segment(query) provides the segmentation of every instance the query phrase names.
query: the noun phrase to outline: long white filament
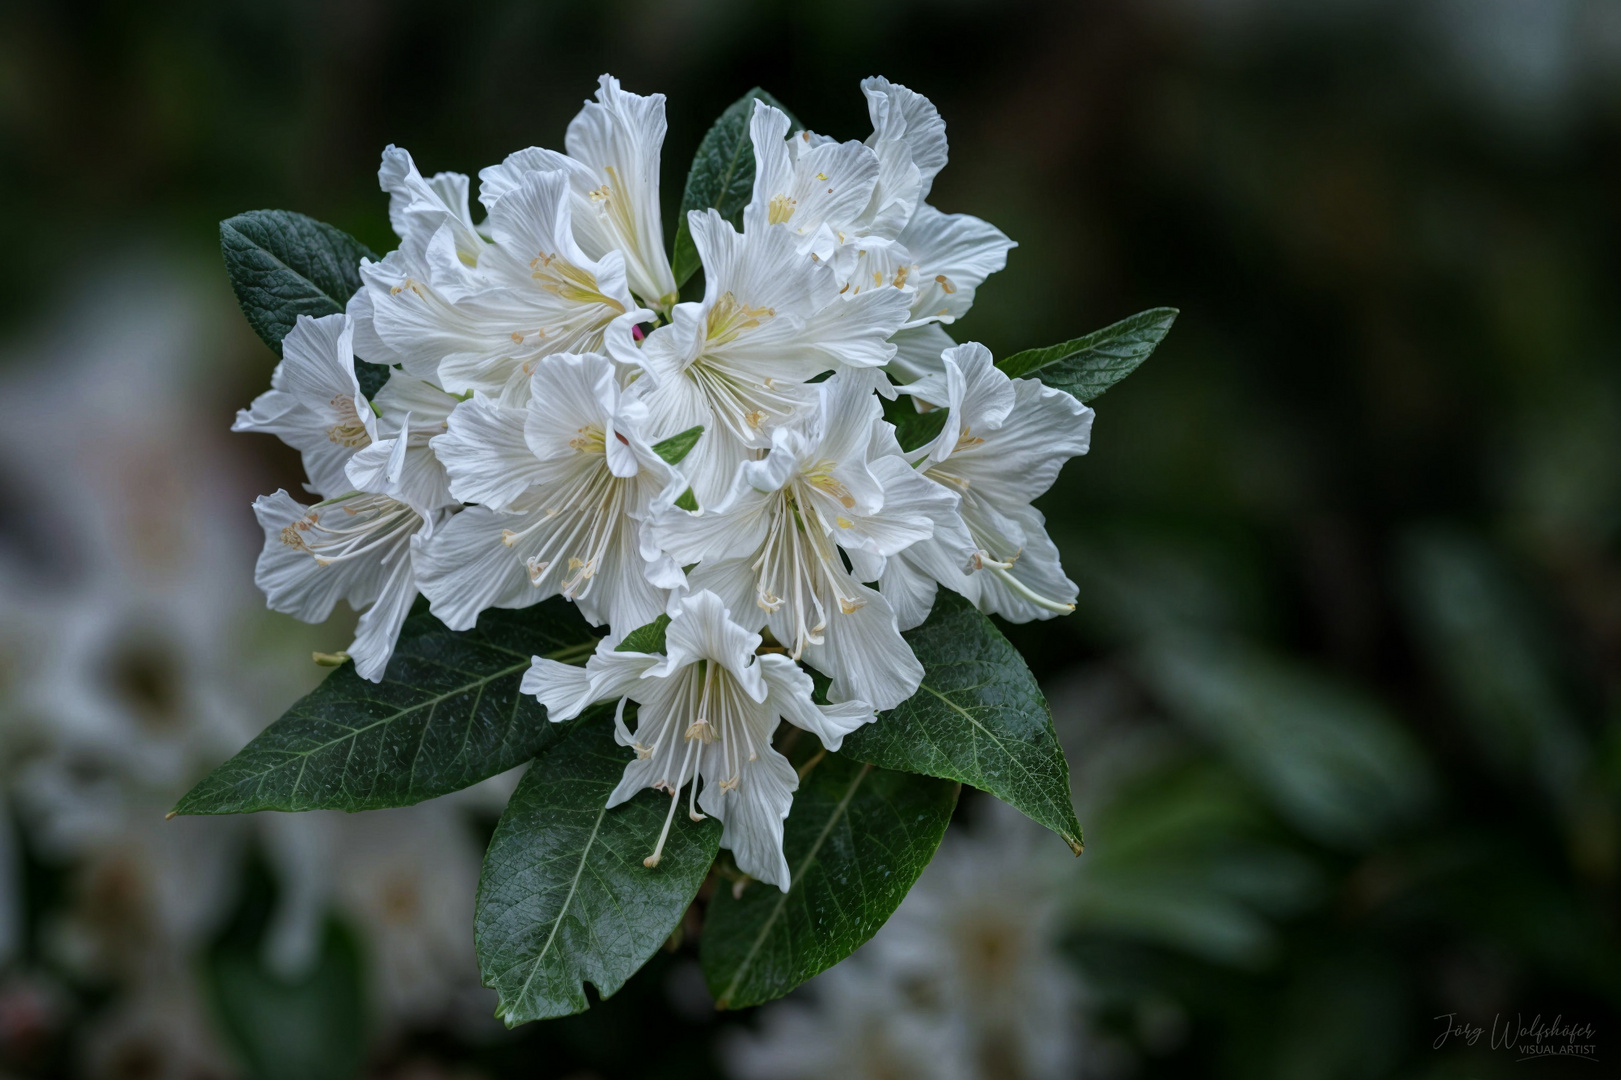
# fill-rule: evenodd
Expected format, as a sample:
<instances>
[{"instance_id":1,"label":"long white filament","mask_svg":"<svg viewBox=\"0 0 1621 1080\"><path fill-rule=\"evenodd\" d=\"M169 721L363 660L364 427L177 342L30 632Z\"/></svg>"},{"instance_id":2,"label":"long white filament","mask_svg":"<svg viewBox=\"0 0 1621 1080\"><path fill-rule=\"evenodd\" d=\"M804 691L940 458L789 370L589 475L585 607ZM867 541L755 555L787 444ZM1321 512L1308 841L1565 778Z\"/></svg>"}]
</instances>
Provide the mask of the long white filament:
<instances>
[{"instance_id":1,"label":"long white filament","mask_svg":"<svg viewBox=\"0 0 1621 1080\"><path fill-rule=\"evenodd\" d=\"M306 516L282 530L283 543L305 550L323 566L365 555L384 547L395 548L383 556L385 566L404 548L398 543L420 524L420 518L411 508L385 495L368 494L352 496L317 505ZM345 515L334 525L332 521L338 509Z\"/></svg>"},{"instance_id":2,"label":"long white filament","mask_svg":"<svg viewBox=\"0 0 1621 1080\"><path fill-rule=\"evenodd\" d=\"M845 613L860 606L860 601L844 587L845 576L841 559L815 504L795 483L782 492L760 555L750 567L757 574L756 603L767 612L776 613L785 602L790 603L793 623L789 653L797 662L807 645L821 645L829 614L822 597L829 592Z\"/></svg>"},{"instance_id":3,"label":"long white filament","mask_svg":"<svg viewBox=\"0 0 1621 1080\"><path fill-rule=\"evenodd\" d=\"M653 854L644 859L644 867L657 867L670 830L683 785L690 784L688 815L693 822L707 818L695 808L705 747L717 742L721 762L727 774L717 785L722 794L736 789L740 782L743 763L759 758L750 728L749 704L723 664L707 657L690 666L682 675L683 685L667 701L672 713L667 715L653 746L645 751L638 745L639 756L656 756L671 731L681 731L687 747L674 777L668 771L652 786L669 791L671 804Z\"/></svg>"}]
</instances>

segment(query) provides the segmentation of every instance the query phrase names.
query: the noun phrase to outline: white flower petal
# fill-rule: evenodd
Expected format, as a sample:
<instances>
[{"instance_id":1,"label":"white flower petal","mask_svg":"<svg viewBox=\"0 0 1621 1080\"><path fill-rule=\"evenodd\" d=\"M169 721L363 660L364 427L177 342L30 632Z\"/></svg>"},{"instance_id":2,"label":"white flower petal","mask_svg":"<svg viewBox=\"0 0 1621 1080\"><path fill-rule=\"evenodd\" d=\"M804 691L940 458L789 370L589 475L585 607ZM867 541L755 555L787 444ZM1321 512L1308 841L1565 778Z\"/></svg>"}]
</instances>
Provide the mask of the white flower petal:
<instances>
[{"instance_id":1,"label":"white flower petal","mask_svg":"<svg viewBox=\"0 0 1621 1080\"><path fill-rule=\"evenodd\" d=\"M664 94L644 96L624 91L616 78L606 74L600 77L596 102L587 102L568 129L565 142L570 157L587 165L599 177L599 186L590 194L597 211L599 241L605 250L616 249L624 252L633 290L649 303L664 307L674 303L677 289L664 249L659 198L660 154L666 131Z\"/></svg>"},{"instance_id":2,"label":"white flower petal","mask_svg":"<svg viewBox=\"0 0 1621 1080\"><path fill-rule=\"evenodd\" d=\"M1005 508L1035 499L1050 488L1066 460L1087 452L1094 412L1068 394L1034 380L1011 380L1015 403L1000 426L990 430L972 430L970 435L983 438L984 442L957 448L945 463L936 467L968 480L986 498Z\"/></svg>"},{"instance_id":3,"label":"white flower petal","mask_svg":"<svg viewBox=\"0 0 1621 1080\"><path fill-rule=\"evenodd\" d=\"M296 527L310 513L310 508L296 502L283 490L261 497L254 502L255 515L265 535L265 545L256 565L255 583L265 594L270 608L311 623L319 623L329 617L338 600L352 597L357 606L370 602L380 590L382 576L375 566L358 563L322 567L302 548L284 541L285 531Z\"/></svg>"},{"instance_id":4,"label":"white flower petal","mask_svg":"<svg viewBox=\"0 0 1621 1080\"><path fill-rule=\"evenodd\" d=\"M376 442L356 452L349 460L345 469L347 479L353 490L379 494L394 494L404 470L408 441L399 437Z\"/></svg>"},{"instance_id":5,"label":"white flower petal","mask_svg":"<svg viewBox=\"0 0 1621 1080\"><path fill-rule=\"evenodd\" d=\"M788 137L789 123L787 115L757 99L751 119L750 132L756 159L756 171L751 200L745 211L745 227L748 232L781 223L797 237L806 238L824 230L830 237L845 229L866 208L878 178L879 162L872 150L861 143Z\"/></svg>"},{"instance_id":6,"label":"white flower petal","mask_svg":"<svg viewBox=\"0 0 1621 1080\"><path fill-rule=\"evenodd\" d=\"M332 498L353 489L345 475L345 466L355 450L376 440L375 417L360 390L353 366L352 325L345 314L336 314L316 319L301 315L283 341L283 359L273 375L273 389L238 414L232 430L270 432L301 452L313 491Z\"/></svg>"},{"instance_id":7,"label":"white flower petal","mask_svg":"<svg viewBox=\"0 0 1621 1080\"><path fill-rule=\"evenodd\" d=\"M759 658L762 676L769 691L771 703L789 723L815 734L827 750L837 752L844 736L877 718L873 709L863 701L853 701L821 707L812 700L813 682L807 674L785 656L767 653Z\"/></svg>"},{"instance_id":8,"label":"white flower petal","mask_svg":"<svg viewBox=\"0 0 1621 1080\"><path fill-rule=\"evenodd\" d=\"M881 77L864 79L861 85L868 101L869 111L875 130L868 142L880 151L881 158L885 147L904 145L906 159L917 169L919 187L915 196L918 205L926 199L934 178L947 162L948 148L944 123L937 110L926 97Z\"/></svg>"},{"instance_id":9,"label":"white flower petal","mask_svg":"<svg viewBox=\"0 0 1621 1080\"><path fill-rule=\"evenodd\" d=\"M945 376L947 417L940 432L925 449L927 458L935 462L943 461L959 450L984 443L989 432L1002 426L1015 403L1015 392L1011 380L994 365L989 350L977 342L969 342L944 351L942 358ZM901 390L911 393L917 388L908 385ZM964 439L973 440L965 445Z\"/></svg>"},{"instance_id":10,"label":"white flower petal","mask_svg":"<svg viewBox=\"0 0 1621 1080\"><path fill-rule=\"evenodd\" d=\"M392 227L401 240L414 239L423 242L441 226L449 225L459 257L469 265L475 264L485 243L471 221L468 203L468 178L462 174L440 173L428 181L423 178L408 152L391 144L384 152L379 172L379 185L390 195L389 214Z\"/></svg>"},{"instance_id":11,"label":"white flower petal","mask_svg":"<svg viewBox=\"0 0 1621 1080\"><path fill-rule=\"evenodd\" d=\"M789 869L782 848L783 824L791 809L793 792L798 788L798 777L793 767L783 755L768 744L760 749L759 757L742 765L734 788L721 791L718 776L713 781L708 776L698 803L704 811L724 822L721 844L730 850L739 869L760 881L778 886L786 894L790 884Z\"/></svg>"},{"instance_id":12,"label":"white flower petal","mask_svg":"<svg viewBox=\"0 0 1621 1080\"><path fill-rule=\"evenodd\" d=\"M417 561L419 589L430 599L432 613L453 630L472 629L480 612L490 607L523 608L551 595L531 586L521 553L503 541L504 534L524 526L532 515L502 514L482 506L472 506L455 515L423 545Z\"/></svg>"},{"instance_id":13,"label":"white flower petal","mask_svg":"<svg viewBox=\"0 0 1621 1080\"><path fill-rule=\"evenodd\" d=\"M895 614L885 597L861 583L849 579L844 586L860 606L848 611L841 610L838 600L830 595L823 602L830 609L821 644L806 645L804 659L831 678L828 699L835 702L867 701L878 711L887 711L912 696L920 685L924 670L899 631ZM779 633L776 616L771 621L773 632L782 640L786 625Z\"/></svg>"},{"instance_id":14,"label":"white flower petal","mask_svg":"<svg viewBox=\"0 0 1621 1080\"><path fill-rule=\"evenodd\" d=\"M535 456L525 438L526 411L502 405L487 397L476 396L457 405L447 420L447 432L432 439L431 448L448 473L451 493L462 502L479 503L498 510L507 508L533 484L540 482L552 473Z\"/></svg>"},{"instance_id":15,"label":"white flower petal","mask_svg":"<svg viewBox=\"0 0 1621 1080\"><path fill-rule=\"evenodd\" d=\"M547 708L549 720L557 722L573 719L593 703L627 696L647 673L659 664L661 657L632 651L618 652L610 639L600 645L584 667L566 664L538 656L532 658L532 665L521 683L521 691L535 696Z\"/></svg>"},{"instance_id":16,"label":"white flower petal","mask_svg":"<svg viewBox=\"0 0 1621 1080\"><path fill-rule=\"evenodd\" d=\"M897 556L886 560L880 583L880 590L890 603L896 614L898 628L904 632L925 622L932 610L938 590L938 581L934 575L920 568L918 557L926 549L937 545L938 541L932 539L912 546ZM963 571L955 564L948 564L948 571L961 575Z\"/></svg>"},{"instance_id":17,"label":"white flower petal","mask_svg":"<svg viewBox=\"0 0 1621 1080\"><path fill-rule=\"evenodd\" d=\"M907 279L917 290L911 305L912 319L952 321L963 316L971 308L977 288L989 275L1005 268L1008 251L1017 245L991 224L967 214L946 214L927 204L920 205L898 240L910 252L916 271Z\"/></svg>"},{"instance_id":18,"label":"white flower petal","mask_svg":"<svg viewBox=\"0 0 1621 1080\"><path fill-rule=\"evenodd\" d=\"M947 401L942 353L956 344L939 323L932 322L917 326L910 326L899 331L890 339L897 352L886 368L897 383L912 384L908 392L933 404L944 405Z\"/></svg>"},{"instance_id":19,"label":"white flower petal","mask_svg":"<svg viewBox=\"0 0 1621 1080\"><path fill-rule=\"evenodd\" d=\"M699 591L679 600L679 610L667 628L665 671L670 672L704 658L723 664L744 691L756 702L765 700L766 690L755 662L755 651L761 643L761 637L734 622L720 597L709 591Z\"/></svg>"},{"instance_id":20,"label":"white flower petal","mask_svg":"<svg viewBox=\"0 0 1621 1080\"><path fill-rule=\"evenodd\" d=\"M381 682L401 628L417 596L411 559L407 557L395 559L375 601L359 619L354 640L348 651L360 676L372 682Z\"/></svg>"}]
</instances>

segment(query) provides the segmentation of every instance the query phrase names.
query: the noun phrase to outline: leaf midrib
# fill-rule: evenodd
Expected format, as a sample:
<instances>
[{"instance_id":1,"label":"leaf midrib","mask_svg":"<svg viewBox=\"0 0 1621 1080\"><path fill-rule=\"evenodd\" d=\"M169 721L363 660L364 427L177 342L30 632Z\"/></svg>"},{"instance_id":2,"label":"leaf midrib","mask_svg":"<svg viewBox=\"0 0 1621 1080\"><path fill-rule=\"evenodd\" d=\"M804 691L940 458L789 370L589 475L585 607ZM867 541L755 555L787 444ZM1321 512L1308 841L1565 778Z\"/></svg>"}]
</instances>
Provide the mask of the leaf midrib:
<instances>
[{"instance_id":1,"label":"leaf midrib","mask_svg":"<svg viewBox=\"0 0 1621 1080\"><path fill-rule=\"evenodd\" d=\"M960 714L992 740L1008 761L1015 765L1035 786L1036 782L1030 769L1017 756L1008 751L1002 740L993 732L979 721L967 710L948 698L944 694L925 683L920 685L920 689L925 689ZM1079 839L1065 830L1055 830L1078 855L1079 853Z\"/></svg>"},{"instance_id":2,"label":"leaf midrib","mask_svg":"<svg viewBox=\"0 0 1621 1080\"><path fill-rule=\"evenodd\" d=\"M374 721L362 727L350 729L348 733L306 750L285 752L289 758L307 757L350 739L354 739L376 727L392 723L425 707L432 709L440 702L465 693L474 688L482 689L488 683L511 675L529 666L530 661L526 660L476 680L462 684L439 695L409 705L388 716ZM267 771L283 767L287 762L281 761Z\"/></svg>"},{"instance_id":3,"label":"leaf midrib","mask_svg":"<svg viewBox=\"0 0 1621 1080\"><path fill-rule=\"evenodd\" d=\"M727 988L717 1000L718 1007L727 1009L742 979L749 969L770 930L785 908L795 886L800 883L834 826L843 816L856 791L875 766L865 762L862 769L853 780L809 850L796 873L791 877L789 891L780 893L776 904L755 938Z\"/></svg>"},{"instance_id":4,"label":"leaf midrib","mask_svg":"<svg viewBox=\"0 0 1621 1080\"><path fill-rule=\"evenodd\" d=\"M344 311L346 304L338 301L312 278L289 265L267 247L250 237L235 225L230 225L232 232L257 250L262 252L274 261L277 266L312 286L317 294L333 305L334 313Z\"/></svg>"},{"instance_id":5,"label":"leaf midrib","mask_svg":"<svg viewBox=\"0 0 1621 1080\"><path fill-rule=\"evenodd\" d=\"M519 662L475 680L463 683L432 698L421 700L363 726L349 729L346 733L308 749L271 751L282 755L259 771L249 771L236 775L226 784L226 788L236 788L252 780L258 780L255 798L269 777L296 761L300 762L300 772L293 789L295 793L312 756L347 741L357 742L360 736L380 726L388 725L424 708L435 708L438 703L477 688L480 694L489 683L510 676L527 667L532 662L528 657ZM544 656L553 659L596 647L594 640L564 646ZM513 651L487 642L492 649L516 655ZM185 812L182 808L191 801L191 792L176 809L180 812ZM326 718L312 717L318 721Z\"/></svg>"},{"instance_id":6,"label":"leaf midrib","mask_svg":"<svg viewBox=\"0 0 1621 1080\"><path fill-rule=\"evenodd\" d=\"M530 971L516 997L516 1003L511 1013L521 1006L532 982L541 964L560 931L562 923L571 906L586 865L589 854L594 844L607 811L605 804L599 811L590 835L581 851L579 862L568 893L559 910L547 939L530 966Z\"/></svg>"}]
</instances>

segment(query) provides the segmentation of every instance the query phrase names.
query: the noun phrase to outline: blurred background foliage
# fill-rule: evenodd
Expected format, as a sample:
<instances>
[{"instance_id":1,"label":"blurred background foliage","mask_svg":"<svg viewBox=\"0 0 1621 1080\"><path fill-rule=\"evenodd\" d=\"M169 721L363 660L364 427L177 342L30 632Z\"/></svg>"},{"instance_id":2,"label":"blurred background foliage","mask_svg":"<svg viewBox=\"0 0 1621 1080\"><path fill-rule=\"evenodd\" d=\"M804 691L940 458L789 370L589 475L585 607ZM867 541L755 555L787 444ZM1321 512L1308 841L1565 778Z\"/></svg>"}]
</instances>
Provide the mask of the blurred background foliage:
<instances>
[{"instance_id":1,"label":"blurred background foliage","mask_svg":"<svg viewBox=\"0 0 1621 1080\"><path fill-rule=\"evenodd\" d=\"M1083 600L1072 618L1008 629L1045 685L1071 756L1088 853L1062 868L1063 953L1085 987L1082 1066L1089 1074L1295 1080L1520 1075L1513 1055L1437 1041L1444 1013L1479 1024L1519 1012L1593 1023L1601 1062L1621 1058L1621 301L1621 7L1605 0L1208 0L767 4L736 0L609 0L591 5L514 2L13 2L0 9L0 344L14 414L69 439L84 416L36 380L92 338L114 363L144 364L140 316L171 304L198 312L182 427L216 437L265 381L273 360L237 315L215 248L217 220L248 208L293 208L345 227L380 252L393 246L375 173L383 145L406 145L425 170L475 171L523 145L554 145L602 70L669 98L663 186L672 213L692 149L714 115L751 85L765 86L813 129L849 139L869 130L857 80L879 72L931 96L947 120L953 154L931 201L992 220L1020 244L954 334L1002 353L1072 337L1154 304L1181 308L1176 330L1144 369L1099 401L1093 453L1069 466L1043 505ZM375 986L362 1001L363 903L319 935L319 956L290 978L265 965L272 873L250 856L230 908L193 960L228 1071L259 1077L699 1076L716 1072L716 1031L756 1020L710 1013L684 945L587 1015L506 1035L426 1020L380 1025ZM41 932L72 878L18 829L23 928L0 994L0 1075L193 1076L159 1054L107 1060L80 1045L109 994L59 972ZM14 578L55 583L78 572L31 473L9 462L3 551ZM294 481L295 460L252 445L229 492L246 528L252 494ZM297 695L303 671L253 702L257 726ZM7 636L31 637L53 609L11 605ZM1021 1076L1016 1057L970 1074ZM487 808L470 807L467 830L490 827ZM25 680L12 651L8 693Z\"/></svg>"}]
</instances>

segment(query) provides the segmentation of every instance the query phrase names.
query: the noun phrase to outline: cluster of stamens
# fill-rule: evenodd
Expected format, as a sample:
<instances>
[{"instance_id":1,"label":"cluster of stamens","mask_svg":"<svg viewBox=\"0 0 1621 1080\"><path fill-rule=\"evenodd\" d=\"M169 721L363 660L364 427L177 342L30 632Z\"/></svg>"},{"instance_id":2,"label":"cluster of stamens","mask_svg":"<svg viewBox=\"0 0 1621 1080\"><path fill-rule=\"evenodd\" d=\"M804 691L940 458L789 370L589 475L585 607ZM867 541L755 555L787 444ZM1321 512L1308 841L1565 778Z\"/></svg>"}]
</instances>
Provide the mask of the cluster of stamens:
<instances>
[{"instance_id":1,"label":"cluster of stamens","mask_svg":"<svg viewBox=\"0 0 1621 1080\"><path fill-rule=\"evenodd\" d=\"M411 508L385 495L357 494L317 505L303 517L284 527L281 533L282 543L308 553L323 567L385 548L395 547L406 533L414 532L422 519ZM397 555L398 551L389 551L382 557L385 565Z\"/></svg>"},{"instance_id":2,"label":"cluster of stamens","mask_svg":"<svg viewBox=\"0 0 1621 1080\"><path fill-rule=\"evenodd\" d=\"M866 603L849 589L838 550L813 503L797 490L798 483L785 487L760 554L750 566L757 576L756 605L769 613L776 613L784 603L791 603L794 624L789 644L791 657L798 661L807 645L822 645L829 614L823 600L824 589L838 603L841 614L852 614ZM826 487L837 486L837 492L829 491L848 509L856 502L842 485L828 475ZM815 472L805 478L815 485Z\"/></svg>"},{"instance_id":3,"label":"cluster of stamens","mask_svg":"<svg viewBox=\"0 0 1621 1080\"><path fill-rule=\"evenodd\" d=\"M359 447L367 445L370 441L370 437L364 424L360 418L353 398L346 395L338 395L331 399L330 405L339 420L328 428L328 437L333 443L346 447Z\"/></svg>"},{"instance_id":4,"label":"cluster of stamens","mask_svg":"<svg viewBox=\"0 0 1621 1080\"><path fill-rule=\"evenodd\" d=\"M610 309L616 314L624 314L625 308L621 302L603 294L595 275L552 253L540 252L529 264L531 276L543 289L571 302L598 304Z\"/></svg>"},{"instance_id":5,"label":"cluster of stamens","mask_svg":"<svg viewBox=\"0 0 1621 1080\"><path fill-rule=\"evenodd\" d=\"M522 530L503 530L500 538L509 548L537 530L550 525L559 515L567 515L573 520L551 532L541 550L525 559L525 568L532 585L540 587L559 558L566 559L567 574L559 584L559 593L571 601L587 597L618 534L628 517L628 484L635 482L614 476L607 466L604 453L605 435L599 428L583 427L569 445L579 451L597 456L597 461L578 472L568 484L554 494L535 521Z\"/></svg>"},{"instance_id":6,"label":"cluster of stamens","mask_svg":"<svg viewBox=\"0 0 1621 1080\"><path fill-rule=\"evenodd\" d=\"M657 867L672 823L682 785L689 785L689 818L695 822L706 819L696 808L701 755L717 742L726 777L716 785L722 793L736 790L740 782L743 763L759 759L746 712L751 704L724 665L712 659L701 659L680 674L684 684L671 698L667 707L684 710L695 719L680 730L686 745L678 772L671 778L669 771L651 786L671 795L671 805L654 851L644 861L645 868ZM634 746L639 760L655 756L678 724L662 724L659 736L652 747Z\"/></svg>"}]
</instances>

